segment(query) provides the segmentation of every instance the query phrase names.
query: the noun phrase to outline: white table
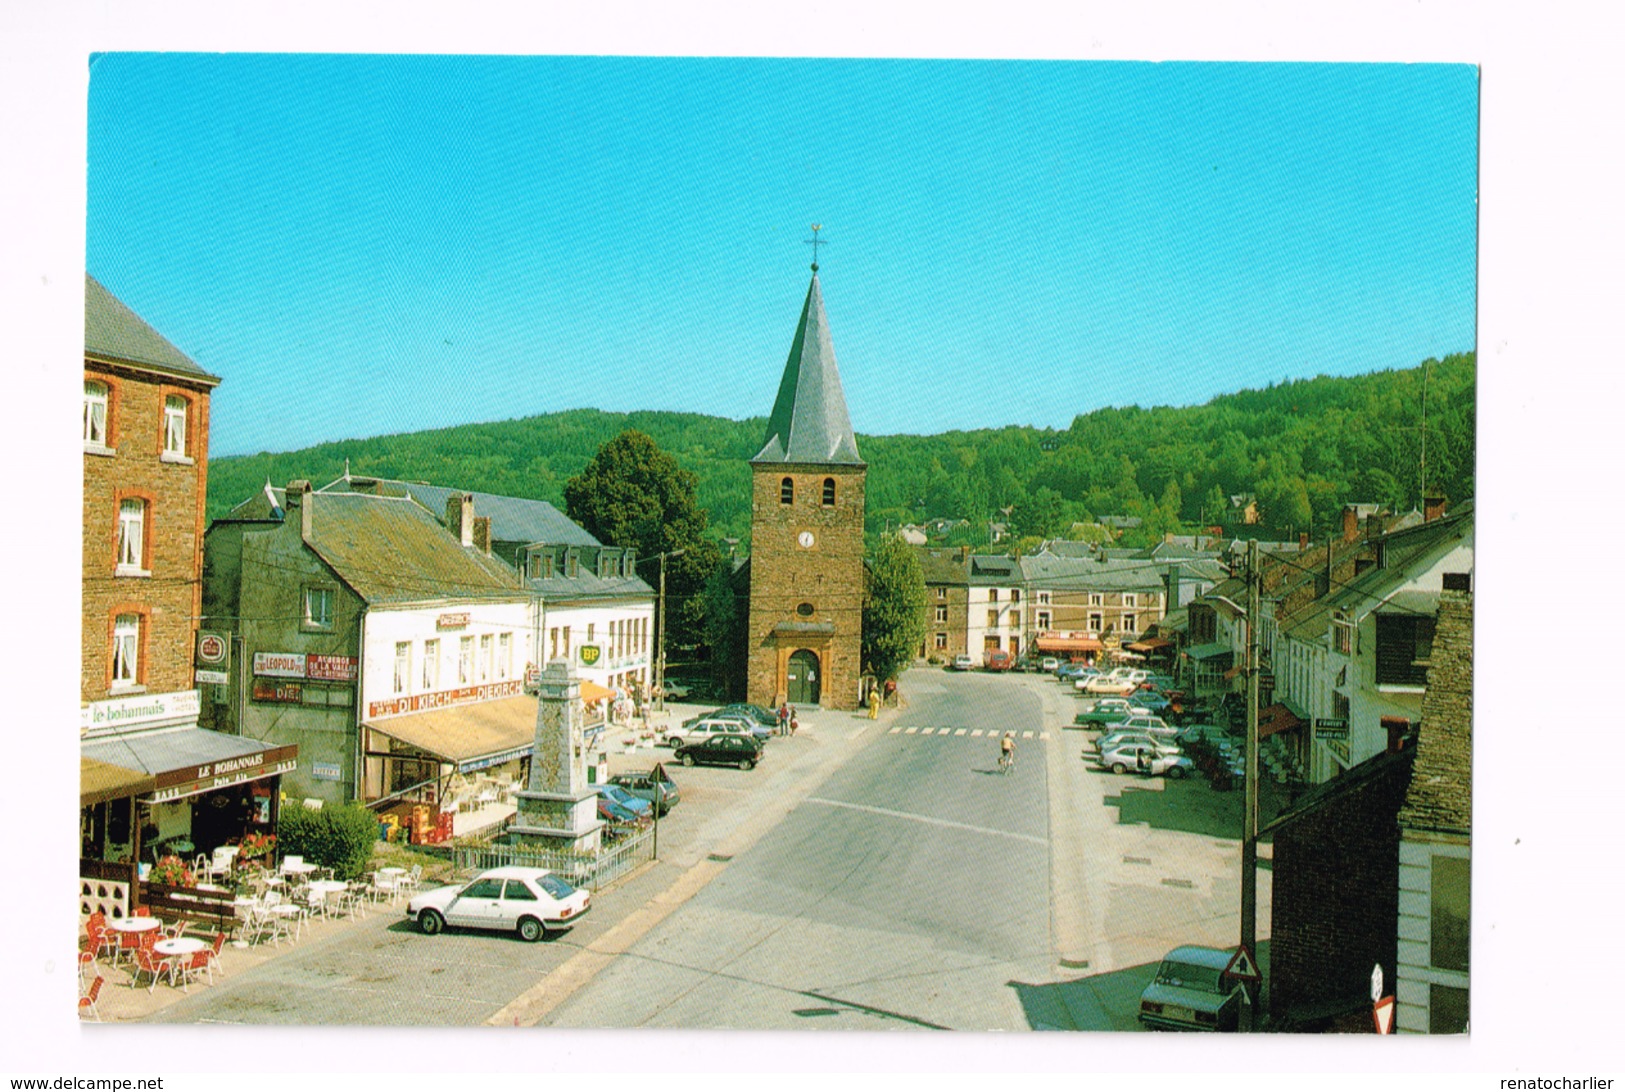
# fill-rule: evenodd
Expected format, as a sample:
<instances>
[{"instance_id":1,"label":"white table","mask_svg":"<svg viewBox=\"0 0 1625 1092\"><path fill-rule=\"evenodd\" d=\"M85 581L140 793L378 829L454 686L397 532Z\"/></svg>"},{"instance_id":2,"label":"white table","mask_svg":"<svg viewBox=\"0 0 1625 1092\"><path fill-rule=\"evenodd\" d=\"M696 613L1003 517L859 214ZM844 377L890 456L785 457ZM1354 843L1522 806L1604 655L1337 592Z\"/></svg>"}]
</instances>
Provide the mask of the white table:
<instances>
[{"instance_id":1,"label":"white table","mask_svg":"<svg viewBox=\"0 0 1625 1092\"><path fill-rule=\"evenodd\" d=\"M377 869L375 874L380 877L398 877L406 874L407 868L391 866Z\"/></svg>"},{"instance_id":2,"label":"white table","mask_svg":"<svg viewBox=\"0 0 1625 1092\"><path fill-rule=\"evenodd\" d=\"M119 954L126 950L122 939L124 935L134 935L160 929L162 924L157 918L149 916L128 916L121 918L107 920L107 926L121 935L119 947L114 956L115 963Z\"/></svg>"},{"instance_id":3,"label":"white table","mask_svg":"<svg viewBox=\"0 0 1625 1092\"><path fill-rule=\"evenodd\" d=\"M283 862L280 871L286 875L303 876L317 871L320 866L308 862L303 861L296 863Z\"/></svg>"},{"instance_id":4,"label":"white table","mask_svg":"<svg viewBox=\"0 0 1625 1092\"><path fill-rule=\"evenodd\" d=\"M320 895L324 906L331 895L345 890L348 886L347 882L335 880L316 880L309 883L309 889Z\"/></svg>"},{"instance_id":5,"label":"white table","mask_svg":"<svg viewBox=\"0 0 1625 1092\"><path fill-rule=\"evenodd\" d=\"M209 945L200 939L188 937L180 937L157 941L152 948L159 955L165 957L165 962L169 965L170 982L172 986L181 960L204 950Z\"/></svg>"}]
</instances>

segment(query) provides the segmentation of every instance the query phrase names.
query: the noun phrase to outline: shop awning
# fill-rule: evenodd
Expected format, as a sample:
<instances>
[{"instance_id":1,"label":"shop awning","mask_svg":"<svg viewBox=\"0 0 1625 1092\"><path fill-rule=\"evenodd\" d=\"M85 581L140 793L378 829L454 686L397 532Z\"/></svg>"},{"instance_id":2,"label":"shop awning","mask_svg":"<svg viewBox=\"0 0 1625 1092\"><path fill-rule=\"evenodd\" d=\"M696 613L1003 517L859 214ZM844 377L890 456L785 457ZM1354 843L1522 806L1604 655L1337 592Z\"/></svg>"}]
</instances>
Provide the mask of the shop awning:
<instances>
[{"instance_id":1,"label":"shop awning","mask_svg":"<svg viewBox=\"0 0 1625 1092\"><path fill-rule=\"evenodd\" d=\"M1144 653L1154 652L1160 649L1170 646L1172 642L1159 637L1152 637L1128 644L1126 648L1132 651Z\"/></svg>"},{"instance_id":2,"label":"shop awning","mask_svg":"<svg viewBox=\"0 0 1625 1092\"><path fill-rule=\"evenodd\" d=\"M1097 638L1081 636L1041 635L1036 640L1036 646L1040 652L1099 652L1104 647Z\"/></svg>"},{"instance_id":3,"label":"shop awning","mask_svg":"<svg viewBox=\"0 0 1625 1092\"><path fill-rule=\"evenodd\" d=\"M539 703L535 697L520 696L500 700L463 704L432 711L367 722L367 727L444 761L455 764L461 773L499 764L530 752L534 742Z\"/></svg>"},{"instance_id":4,"label":"shop awning","mask_svg":"<svg viewBox=\"0 0 1625 1092\"><path fill-rule=\"evenodd\" d=\"M580 696L583 701L592 702L609 698L613 698L613 691L590 680L581 680Z\"/></svg>"},{"instance_id":5,"label":"shop awning","mask_svg":"<svg viewBox=\"0 0 1625 1092\"><path fill-rule=\"evenodd\" d=\"M184 727L106 736L87 740L81 744L81 805L137 794L149 803L169 801L296 770L298 746L270 744L265 741L193 727Z\"/></svg>"},{"instance_id":6,"label":"shop awning","mask_svg":"<svg viewBox=\"0 0 1625 1092\"><path fill-rule=\"evenodd\" d=\"M1306 722L1291 711L1286 705L1277 703L1266 707L1259 712L1259 737L1262 739L1278 733L1302 727Z\"/></svg>"},{"instance_id":7,"label":"shop awning","mask_svg":"<svg viewBox=\"0 0 1625 1092\"><path fill-rule=\"evenodd\" d=\"M155 779L149 774L100 761L81 755L81 808L108 800L125 798L149 791L155 787Z\"/></svg>"},{"instance_id":8,"label":"shop awning","mask_svg":"<svg viewBox=\"0 0 1625 1092\"><path fill-rule=\"evenodd\" d=\"M1230 656L1233 651L1229 645L1222 643L1210 643L1191 647L1186 650L1184 655L1193 660L1205 660L1218 658L1222 656Z\"/></svg>"}]
</instances>

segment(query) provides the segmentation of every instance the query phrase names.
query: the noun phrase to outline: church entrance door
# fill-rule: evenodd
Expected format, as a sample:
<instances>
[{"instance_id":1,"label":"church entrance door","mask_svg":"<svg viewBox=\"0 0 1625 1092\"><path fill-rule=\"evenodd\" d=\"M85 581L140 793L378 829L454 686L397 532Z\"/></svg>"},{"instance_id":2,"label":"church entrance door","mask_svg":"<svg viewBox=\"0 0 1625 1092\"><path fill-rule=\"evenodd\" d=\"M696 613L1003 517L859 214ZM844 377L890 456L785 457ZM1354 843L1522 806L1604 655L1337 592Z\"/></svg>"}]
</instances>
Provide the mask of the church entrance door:
<instances>
[{"instance_id":1,"label":"church entrance door","mask_svg":"<svg viewBox=\"0 0 1625 1092\"><path fill-rule=\"evenodd\" d=\"M806 649L800 649L791 654L789 658L786 683L789 702L793 704L816 705L820 699L819 661L816 654Z\"/></svg>"}]
</instances>

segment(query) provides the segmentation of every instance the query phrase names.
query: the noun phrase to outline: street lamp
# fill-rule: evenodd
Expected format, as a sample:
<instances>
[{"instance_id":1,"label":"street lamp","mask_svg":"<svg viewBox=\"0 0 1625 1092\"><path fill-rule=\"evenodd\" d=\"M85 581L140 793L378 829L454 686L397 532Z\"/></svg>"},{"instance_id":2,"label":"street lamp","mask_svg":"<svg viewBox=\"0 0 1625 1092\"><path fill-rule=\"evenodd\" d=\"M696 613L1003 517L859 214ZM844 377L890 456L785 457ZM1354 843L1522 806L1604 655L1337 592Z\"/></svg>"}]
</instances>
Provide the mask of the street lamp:
<instances>
[{"instance_id":1,"label":"street lamp","mask_svg":"<svg viewBox=\"0 0 1625 1092\"><path fill-rule=\"evenodd\" d=\"M665 643L664 638L666 610L665 606L666 564L667 558L680 556L686 552L686 548L658 554L660 565L659 596L657 623L656 675L655 684L659 712L665 711L664 698Z\"/></svg>"}]
</instances>

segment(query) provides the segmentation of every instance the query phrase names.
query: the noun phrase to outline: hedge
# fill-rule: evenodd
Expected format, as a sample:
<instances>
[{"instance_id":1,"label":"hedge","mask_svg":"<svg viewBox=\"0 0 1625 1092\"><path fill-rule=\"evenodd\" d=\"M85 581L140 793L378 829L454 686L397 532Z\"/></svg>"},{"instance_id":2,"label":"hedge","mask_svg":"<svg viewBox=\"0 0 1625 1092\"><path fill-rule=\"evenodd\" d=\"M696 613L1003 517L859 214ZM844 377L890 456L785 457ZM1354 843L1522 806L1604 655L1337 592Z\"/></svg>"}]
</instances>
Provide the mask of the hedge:
<instances>
[{"instance_id":1,"label":"hedge","mask_svg":"<svg viewBox=\"0 0 1625 1092\"><path fill-rule=\"evenodd\" d=\"M278 847L283 855L299 855L308 862L333 869L337 879L356 879L365 871L373 853L378 832L377 817L361 804L351 804L314 810L298 806L282 808L278 825Z\"/></svg>"}]
</instances>

